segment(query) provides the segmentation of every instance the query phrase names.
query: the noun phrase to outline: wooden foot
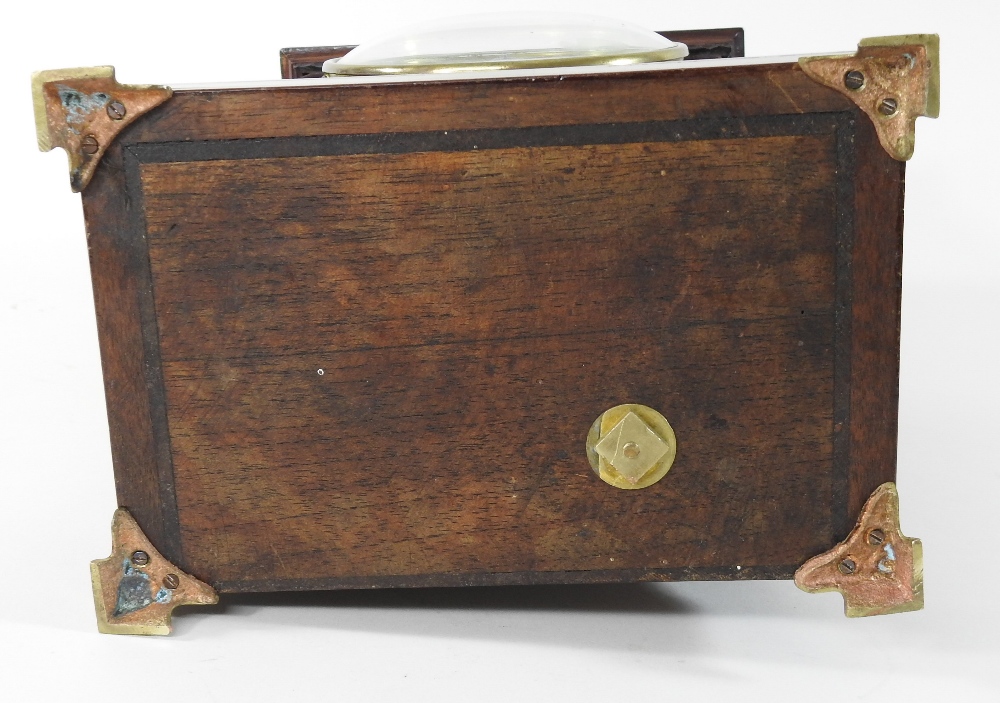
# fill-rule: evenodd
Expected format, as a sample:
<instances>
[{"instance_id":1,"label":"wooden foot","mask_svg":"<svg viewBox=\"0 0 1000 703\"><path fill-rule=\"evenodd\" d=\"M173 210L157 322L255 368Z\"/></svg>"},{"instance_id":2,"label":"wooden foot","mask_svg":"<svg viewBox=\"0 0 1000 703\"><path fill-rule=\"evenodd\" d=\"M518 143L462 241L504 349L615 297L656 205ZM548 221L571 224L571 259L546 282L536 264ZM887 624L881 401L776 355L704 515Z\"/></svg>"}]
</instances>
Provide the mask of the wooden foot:
<instances>
[{"instance_id":1,"label":"wooden foot","mask_svg":"<svg viewBox=\"0 0 1000 703\"><path fill-rule=\"evenodd\" d=\"M219 597L212 587L178 569L163 557L151 544L127 510L120 508L114 514L112 529L112 554L108 559L91 561L92 582L99 632L113 634L164 635L171 633L171 612L179 605L216 604Z\"/></svg>"}]
</instances>

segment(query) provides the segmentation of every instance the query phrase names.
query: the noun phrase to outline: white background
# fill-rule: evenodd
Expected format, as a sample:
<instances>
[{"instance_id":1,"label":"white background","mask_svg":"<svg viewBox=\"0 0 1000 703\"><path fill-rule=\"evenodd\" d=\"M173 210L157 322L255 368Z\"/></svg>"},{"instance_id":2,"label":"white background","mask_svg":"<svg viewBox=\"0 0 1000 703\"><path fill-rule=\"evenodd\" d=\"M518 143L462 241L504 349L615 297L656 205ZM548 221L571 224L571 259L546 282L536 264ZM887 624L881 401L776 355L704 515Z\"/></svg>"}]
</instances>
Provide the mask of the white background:
<instances>
[{"instance_id":1,"label":"white background","mask_svg":"<svg viewBox=\"0 0 1000 703\"><path fill-rule=\"evenodd\" d=\"M3 109L0 114L0 697L5 701L93 700L211 701L362 700L725 700L908 700L1000 701L1000 569L998 509L1000 234L998 230L996 15L986 2L770 2L525 1L466 3L457 1L212 3L207 0L135 3L51 2L8 4L0 17ZM848 621L837 594L806 595L787 582L704 583L352 593L228 599L219 608L182 610L171 638L114 637L96 634L87 561L108 555L115 497L80 197L69 193L65 154L36 152L28 74L36 69L115 64L121 82L168 84L277 78L279 47L361 42L414 19L496 9L571 9L620 17L657 29L744 26L748 55L850 51L861 37L920 32L942 34L942 119L918 121L915 158L908 165L898 485L905 533L923 538L926 556L926 611Z\"/></svg>"}]
</instances>

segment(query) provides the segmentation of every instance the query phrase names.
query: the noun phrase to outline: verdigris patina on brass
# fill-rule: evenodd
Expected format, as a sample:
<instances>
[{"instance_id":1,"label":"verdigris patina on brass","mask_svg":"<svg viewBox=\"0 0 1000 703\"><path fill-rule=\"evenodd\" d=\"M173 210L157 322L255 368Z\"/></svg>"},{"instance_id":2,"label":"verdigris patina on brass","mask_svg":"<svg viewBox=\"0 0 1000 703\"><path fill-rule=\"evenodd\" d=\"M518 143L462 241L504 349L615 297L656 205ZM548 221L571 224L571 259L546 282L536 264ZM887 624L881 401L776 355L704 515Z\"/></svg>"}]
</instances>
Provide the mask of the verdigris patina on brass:
<instances>
[{"instance_id":1,"label":"verdigris patina on brass","mask_svg":"<svg viewBox=\"0 0 1000 703\"><path fill-rule=\"evenodd\" d=\"M112 527L112 555L106 559L91 562L92 583L99 631L103 633L117 634L164 635L171 633L171 613L175 607L183 605L210 605L218 602L218 595L212 587L185 573L166 560L151 544L129 513L123 507L115 511Z\"/></svg>"},{"instance_id":2,"label":"verdigris patina on brass","mask_svg":"<svg viewBox=\"0 0 1000 703\"><path fill-rule=\"evenodd\" d=\"M116 81L113 66L51 70L33 73L32 85L37 137L40 150L48 151L55 147L62 147L68 155L72 190L81 192L90 181L105 151L122 129L153 108L167 100L172 94L172 89L162 86L121 85Z\"/></svg>"}]
</instances>

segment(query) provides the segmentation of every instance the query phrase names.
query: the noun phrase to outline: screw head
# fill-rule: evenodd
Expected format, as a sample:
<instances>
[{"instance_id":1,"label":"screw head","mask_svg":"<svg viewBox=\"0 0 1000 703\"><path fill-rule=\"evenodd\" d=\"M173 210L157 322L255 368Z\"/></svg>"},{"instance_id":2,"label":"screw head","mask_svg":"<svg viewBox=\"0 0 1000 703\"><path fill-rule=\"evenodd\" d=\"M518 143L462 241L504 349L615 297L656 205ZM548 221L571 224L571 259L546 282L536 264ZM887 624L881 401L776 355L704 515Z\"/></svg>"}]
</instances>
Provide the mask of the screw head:
<instances>
[{"instance_id":1,"label":"screw head","mask_svg":"<svg viewBox=\"0 0 1000 703\"><path fill-rule=\"evenodd\" d=\"M879 104L878 109L879 113L886 116L890 116L896 113L898 109L898 103L896 99L891 97L884 98Z\"/></svg>"},{"instance_id":2,"label":"screw head","mask_svg":"<svg viewBox=\"0 0 1000 703\"><path fill-rule=\"evenodd\" d=\"M865 82L865 76L861 71L855 70L851 70L846 73L844 77L844 83L847 88L853 90L857 90L863 87Z\"/></svg>"},{"instance_id":3,"label":"screw head","mask_svg":"<svg viewBox=\"0 0 1000 703\"><path fill-rule=\"evenodd\" d=\"M839 570L845 575L849 575L853 574L856 570L856 564L851 558L847 558L842 560L838 566Z\"/></svg>"},{"instance_id":4,"label":"screw head","mask_svg":"<svg viewBox=\"0 0 1000 703\"><path fill-rule=\"evenodd\" d=\"M164 576L162 583L164 587L170 590L174 590L179 586L180 582L179 577L175 574L169 573Z\"/></svg>"},{"instance_id":5,"label":"screw head","mask_svg":"<svg viewBox=\"0 0 1000 703\"><path fill-rule=\"evenodd\" d=\"M131 556L131 560L134 565L139 566L144 566L148 564L150 560L150 558L147 552L140 550L136 550Z\"/></svg>"},{"instance_id":6,"label":"screw head","mask_svg":"<svg viewBox=\"0 0 1000 703\"><path fill-rule=\"evenodd\" d=\"M107 104L106 110L109 117L114 120L122 120L126 115L126 108L122 102L115 100Z\"/></svg>"},{"instance_id":7,"label":"screw head","mask_svg":"<svg viewBox=\"0 0 1000 703\"><path fill-rule=\"evenodd\" d=\"M99 149L99 143L97 139L94 135L86 135L81 142L81 150L86 154L92 155L97 153Z\"/></svg>"},{"instance_id":8,"label":"screw head","mask_svg":"<svg viewBox=\"0 0 1000 703\"><path fill-rule=\"evenodd\" d=\"M883 530L879 529L875 529L868 533L868 541L870 545L875 546L881 545L885 540L885 534Z\"/></svg>"}]
</instances>

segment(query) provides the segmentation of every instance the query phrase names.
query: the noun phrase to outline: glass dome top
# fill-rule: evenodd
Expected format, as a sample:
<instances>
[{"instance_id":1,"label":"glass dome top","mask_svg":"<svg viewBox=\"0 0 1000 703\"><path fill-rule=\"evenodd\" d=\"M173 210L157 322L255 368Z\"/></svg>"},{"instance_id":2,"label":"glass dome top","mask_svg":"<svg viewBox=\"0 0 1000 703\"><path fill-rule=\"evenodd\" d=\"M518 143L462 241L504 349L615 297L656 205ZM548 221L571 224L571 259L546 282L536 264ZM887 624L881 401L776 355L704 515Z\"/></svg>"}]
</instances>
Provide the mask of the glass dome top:
<instances>
[{"instance_id":1,"label":"glass dome top","mask_svg":"<svg viewBox=\"0 0 1000 703\"><path fill-rule=\"evenodd\" d=\"M323 64L323 71L326 76L349 75L441 74L476 71L599 65L625 65L683 59L688 53L686 45L672 41L648 29L610 18L566 13L532 13L525 12L469 15L410 27L401 32L358 46L340 59L330 59Z\"/></svg>"}]
</instances>

